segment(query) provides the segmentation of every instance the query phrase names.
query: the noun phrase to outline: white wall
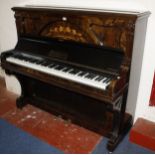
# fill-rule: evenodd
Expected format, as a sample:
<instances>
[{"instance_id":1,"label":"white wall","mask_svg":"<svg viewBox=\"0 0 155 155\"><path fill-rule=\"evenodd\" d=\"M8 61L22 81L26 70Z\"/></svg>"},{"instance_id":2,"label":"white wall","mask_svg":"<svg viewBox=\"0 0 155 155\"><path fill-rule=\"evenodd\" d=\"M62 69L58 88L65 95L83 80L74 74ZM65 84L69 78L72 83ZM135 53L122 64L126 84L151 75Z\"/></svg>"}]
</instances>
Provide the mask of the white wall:
<instances>
[{"instance_id":1,"label":"white wall","mask_svg":"<svg viewBox=\"0 0 155 155\"><path fill-rule=\"evenodd\" d=\"M66 6L89 8L97 8L101 9L104 8L113 10L151 10L152 14L149 19L148 26L144 51L141 56L142 60L142 65L139 69L138 74L131 74L132 83L130 83L130 88L128 102L128 109L135 109L133 108L136 104L135 119L138 117L144 117L150 120L155 121L155 108L150 107L148 106L149 102L150 93L152 85L154 69L155 65L155 48L154 43L155 37L154 33L155 23L155 0L133 0L135 1L129 0L84 0L86 1L80 0L31 0L33 1L27 0L0 0L0 7L0 42L1 50L3 51L14 47L17 40L16 30L14 22L13 12L11 12L10 7L24 3L29 4L45 5ZM10 89L16 91L18 86L14 83ZM137 62L139 59L137 56ZM136 66L134 63L133 67ZM10 87L10 84L7 85ZM134 82L136 83L134 86ZM135 61L136 63L136 58Z\"/></svg>"},{"instance_id":2,"label":"white wall","mask_svg":"<svg viewBox=\"0 0 155 155\"><path fill-rule=\"evenodd\" d=\"M1 0L0 3L0 54L3 51L14 48L15 44L16 44L17 40L16 28L15 23L13 11L11 11L11 7L16 5L19 4L20 4L24 1L20 0ZM2 70L1 69L0 67L0 76L4 76L4 74ZM30 0L26 0L26 2L30 2Z\"/></svg>"},{"instance_id":3,"label":"white wall","mask_svg":"<svg viewBox=\"0 0 155 155\"><path fill-rule=\"evenodd\" d=\"M4 74L0 66L0 77L3 77L3 73ZM0 45L0 53L1 51L1 43Z\"/></svg>"}]
</instances>

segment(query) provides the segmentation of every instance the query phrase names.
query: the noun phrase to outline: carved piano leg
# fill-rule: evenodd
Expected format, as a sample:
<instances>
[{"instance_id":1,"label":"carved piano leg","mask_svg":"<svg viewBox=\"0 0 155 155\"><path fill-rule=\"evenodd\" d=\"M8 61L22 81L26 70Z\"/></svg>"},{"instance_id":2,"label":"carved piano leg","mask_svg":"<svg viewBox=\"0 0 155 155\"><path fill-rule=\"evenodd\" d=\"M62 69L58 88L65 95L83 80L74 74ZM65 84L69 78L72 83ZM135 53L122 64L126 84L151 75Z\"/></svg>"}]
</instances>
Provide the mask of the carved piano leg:
<instances>
[{"instance_id":1,"label":"carved piano leg","mask_svg":"<svg viewBox=\"0 0 155 155\"><path fill-rule=\"evenodd\" d=\"M22 77L18 76L16 76L21 86L21 96L17 98L16 102L16 106L21 109L27 104L26 97L25 99L26 94L25 96L26 91L25 93L24 80L23 81Z\"/></svg>"},{"instance_id":2,"label":"carved piano leg","mask_svg":"<svg viewBox=\"0 0 155 155\"><path fill-rule=\"evenodd\" d=\"M107 150L108 148L109 152L113 152L116 147L125 135L129 130L131 127L131 123L132 119L130 116L129 118L125 123L125 112L126 104L127 92L125 92L124 96L120 97L119 99L115 104L113 110L114 110L113 115L113 124L112 131L110 135L110 138L107 145Z\"/></svg>"}]
</instances>

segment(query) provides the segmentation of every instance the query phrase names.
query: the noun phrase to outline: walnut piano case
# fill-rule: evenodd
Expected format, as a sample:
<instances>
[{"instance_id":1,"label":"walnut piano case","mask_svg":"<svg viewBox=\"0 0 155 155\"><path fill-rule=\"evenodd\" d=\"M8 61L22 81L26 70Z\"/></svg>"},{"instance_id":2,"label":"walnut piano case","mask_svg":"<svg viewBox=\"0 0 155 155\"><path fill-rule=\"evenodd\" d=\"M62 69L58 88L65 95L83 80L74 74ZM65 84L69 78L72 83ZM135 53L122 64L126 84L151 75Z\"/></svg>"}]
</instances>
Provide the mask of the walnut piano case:
<instances>
[{"instance_id":1,"label":"walnut piano case","mask_svg":"<svg viewBox=\"0 0 155 155\"><path fill-rule=\"evenodd\" d=\"M20 108L29 103L47 110L57 115L61 115L65 118L73 121L98 132L105 135L109 137L107 147L109 151L113 151L128 130L132 124L132 119L131 115L125 113L126 101L128 90L129 78L133 44L135 27L136 22L139 16L147 15L148 12L142 14L138 13L105 11L99 10L89 10L62 8L15 7L14 7L18 38L18 42L14 50L2 53L1 59L3 69L5 69L6 73L15 75L21 84L22 91L21 95L17 100L17 106Z\"/></svg>"}]
</instances>

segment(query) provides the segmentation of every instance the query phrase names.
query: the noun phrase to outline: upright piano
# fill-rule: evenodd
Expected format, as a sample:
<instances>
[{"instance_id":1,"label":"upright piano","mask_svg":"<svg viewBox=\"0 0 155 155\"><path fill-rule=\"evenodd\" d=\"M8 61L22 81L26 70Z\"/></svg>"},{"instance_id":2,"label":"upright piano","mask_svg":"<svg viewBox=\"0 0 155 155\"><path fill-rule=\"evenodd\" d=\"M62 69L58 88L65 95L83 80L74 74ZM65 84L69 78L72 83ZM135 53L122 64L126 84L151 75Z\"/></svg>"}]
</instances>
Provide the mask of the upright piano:
<instances>
[{"instance_id":1,"label":"upright piano","mask_svg":"<svg viewBox=\"0 0 155 155\"><path fill-rule=\"evenodd\" d=\"M21 94L16 103L18 108L21 108L27 104L31 104L44 109L56 115L61 115L65 119L71 119L72 121L105 135L109 138L107 149L111 152L114 150L124 136L129 130L132 125L132 116L125 111L128 91L130 69L131 63L135 28L136 22L139 17L145 16L148 12L141 14L137 12L124 12L82 9L65 8L39 7L26 6L24 7L16 7L12 8L15 14L18 37L18 41L16 47L12 50L1 53L1 64L7 75L14 75L19 80L21 87Z\"/></svg>"}]
</instances>

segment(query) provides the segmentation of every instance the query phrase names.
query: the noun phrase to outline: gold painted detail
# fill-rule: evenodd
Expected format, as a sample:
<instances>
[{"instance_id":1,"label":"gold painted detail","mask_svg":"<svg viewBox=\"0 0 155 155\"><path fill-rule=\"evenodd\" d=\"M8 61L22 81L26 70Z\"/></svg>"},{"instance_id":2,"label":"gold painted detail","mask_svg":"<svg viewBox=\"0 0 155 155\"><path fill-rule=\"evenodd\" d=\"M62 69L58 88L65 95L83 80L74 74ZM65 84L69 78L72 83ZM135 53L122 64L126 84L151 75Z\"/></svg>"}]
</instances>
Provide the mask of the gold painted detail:
<instances>
[{"instance_id":1,"label":"gold painted detail","mask_svg":"<svg viewBox=\"0 0 155 155\"><path fill-rule=\"evenodd\" d=\"M65 33L66 37L69 36L67 37L72 36L74 37L72 38L75 38L79 40L83 40L82 35L82 34L75 29L68 26L67 27L63 26L60 26L56 27L53 28L53 27L50 28L48 34L47 32L47 36L52 36L50 35L54 34L58 36L63 36Z\"/></svg>"},{"instance_id":2,"label":"gold painted detail","mask_svg":"<svg viewBox=\"0 0 155 155\"><path fill-rule=\"evenodd\" d=\"M74 34L73 35L78 37L82 37L82 35L79 31L78 33L76 29L73 29L67 26L68 27L59 26L57 27L52 28L54 27L52 27L50 28L48 33L47 34L48 37L51 33L63 33L67 34L66 33L70 34Z\"/></svg>"},{"instance_id":3,"label":"gold painted detail","mask_svg":"<svg viewBox=\"0 0 155 155\"><path fill-rule=\"evenodd\" d=\"M59 23L58 21L58 23L51 25L43 31L41 35L48 37L57 38L65 40L71 40L83 42L86 43L84 42L88 42L89 38L88 41L86 35L85 37L85 32L82 31L79 27L75 27L75 26L68 23L62 23L64 22Z\"/></svg>"}]
</instances>

